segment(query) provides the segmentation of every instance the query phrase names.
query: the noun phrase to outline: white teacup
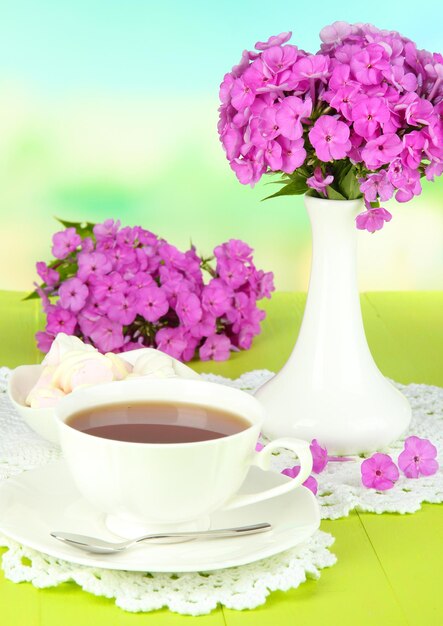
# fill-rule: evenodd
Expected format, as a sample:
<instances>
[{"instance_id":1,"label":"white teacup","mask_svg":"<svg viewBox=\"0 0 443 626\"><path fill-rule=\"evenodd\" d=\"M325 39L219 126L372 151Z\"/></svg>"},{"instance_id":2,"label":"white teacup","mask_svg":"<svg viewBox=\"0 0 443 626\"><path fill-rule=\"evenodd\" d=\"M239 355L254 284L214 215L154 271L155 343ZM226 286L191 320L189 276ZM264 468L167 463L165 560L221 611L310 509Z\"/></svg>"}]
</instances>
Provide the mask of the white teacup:
<instances>
[{"instance_id":1,"label":"white teacup","mask_svg":"<svg viewBox=\"0 0 443 626\"><path fill-rule=\"evenodd\" d=\"M312 459L308 442L287 438L275 440L256 453L255 447L265 415L262 405L252 396L242 391L206 381L178 379L136 379L110 383L77 390L60 401L55 412L62 450L70 471L79 490L84 497L107 515L106 522L109 529L122 536L133 536L138 533L165 530L205 529L209 527L209 516L214 510L241 507L294 490L309 476L312 468ZM119 404L127 400L128 404L141 401L187 403L231 412L246 420L249 425L242 431L216 439L186 443L133 443L102 438L77 430L65 423L71 416L81 411L104 405ZM297 477L281 485L258 493L236 495L252 464L268 471L272 453L277 448L287 448L294 451L299 459L301 469Z\"/></svg>"}]
</instances>

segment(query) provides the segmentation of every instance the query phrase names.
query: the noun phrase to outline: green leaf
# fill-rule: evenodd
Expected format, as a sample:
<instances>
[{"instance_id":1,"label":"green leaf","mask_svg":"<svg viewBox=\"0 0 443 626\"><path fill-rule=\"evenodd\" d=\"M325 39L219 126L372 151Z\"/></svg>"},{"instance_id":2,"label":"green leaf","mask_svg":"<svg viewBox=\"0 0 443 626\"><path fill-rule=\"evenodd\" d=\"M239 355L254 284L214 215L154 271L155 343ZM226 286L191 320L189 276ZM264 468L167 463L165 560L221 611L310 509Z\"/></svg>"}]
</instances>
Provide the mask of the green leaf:
<instances>
[{"instance_id":1,"label":"green leaf","mask_svg":"<svg viewBox=\"0 0 443 626\"><path fill-rule=\"evenodd\" d=\"M362 197L358 181L354 167L351 167L343 178L338 181L338 186L342 194L346 199L351 200L357 199Z\"/></svg>"},{"instance_id":2,"label":"green leaf","mask_svg":"<svg viewBox=\"0 0 443 626\"><path fill-rule=\"evenodd\" d=\"M291 182L287 184L277 192L263 199L264 200L276 197L290 195L301 195L305 193L308 189L306 182L306 178L303 176L298 176L292 178Z\"/></svg>"},{"instance_id":3,"label":"green leaf","mask_svg":"<svg viewBox=\"0 0 443 626\"><path fill-rule=\"evenodd\" d=\"M75 222L64 220L57 217L54 218L66 228L75 228L76 232L83 238L93 235L93 228L95 224L90 222Z\"/></svg>"},{"instance_id":4,"label":"green leaf","mask_svg":"<svg viewBox=\"0 0 443 626\"><path fill-rule=\"evenodd\" d=\"M288 176L291 178L297 177L301 177L308 178L311 174L311 173L307 167L303 165L302 165L293 172L294 173Z\"/></svg>"},{"instance_id":5,"label":"green leaf","mask_svg":"<svg viewBox=\"0 0 443 626\"><path fill-rule=\"evenodd\" d=\"M58 268L58 272L60 277L60 282L64 282L66 279L76 275L78 268L78 264L75 262L61 266L62 267Z\"/></svg>"},{"instance_id":6,"label":"green leaf","mask_svg":"<svg viewBox=\"0 0 443 626\"><path fill-rule=\"evenodd\" d=\"M342 201L347 199L343 196L343 195L330 186L327 186L326 189L328 196L329 199Z\"/></svg>"},{"instance_id":7,"label":"green leaf","mask_svg":"<svg viewBox=\"0 0 443 626\"><path fill-rule=\"evenodd\" d=\"M281 185L285 185L290 183L292 181L289 179L282 179L280 180L270 181L263 184L268 185L274 185L276 184Z\"/></svg>"},{"instance_id":8,"label":"green leaf","mask_svg":"<svg viewBox=\"0 0 443 626\"><path fill-rule=\"evenodd\" d=\"M33 291L23 298L22 297L22 301L37 299L40 297L38 293L35 291Z\"/></svg>"}]
</instances>

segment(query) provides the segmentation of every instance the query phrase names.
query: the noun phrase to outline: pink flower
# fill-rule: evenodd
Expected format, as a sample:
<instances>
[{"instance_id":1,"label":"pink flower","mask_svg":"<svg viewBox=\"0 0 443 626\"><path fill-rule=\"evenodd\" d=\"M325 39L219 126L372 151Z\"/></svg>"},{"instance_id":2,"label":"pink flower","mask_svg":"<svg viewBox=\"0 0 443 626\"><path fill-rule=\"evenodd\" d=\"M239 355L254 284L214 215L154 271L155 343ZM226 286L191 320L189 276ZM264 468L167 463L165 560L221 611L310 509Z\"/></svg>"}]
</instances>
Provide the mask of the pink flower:
<instances>
[{"instance_id":1,"label":"pink flower","mask_svg":"<svg viewBox=\"0 0 443 626\"><path fill-rule=\"evenodd\" d=\"M122 347L125 342L122 330L122 325L105 317L100 317L89 334L96 347L103 353L112 352Z\"/></svg>"},{"instance_id":2,"label":"pink flower","mask_svg":"<svg viewBox=\"0 0 443 626\"><path fill-rule=\"evenodd\" d=\"M384 202L390 199L394 192L394 187L390 181L386 170L381 170L378 172L367 176L366 180L362 179L360 183L360 189L368 202L372 202L376 201L378 197Z\"/></svg>"},{"instance_id":3,"label":"pink flower","mask_svg":"<svg viewBox=\"0 0 443 626\"><path fill-rule=\"evenodd\" d=\"M277 74L286 70L297 60L298 51L296 47L289 45L287 46L273 46L265 50L262 55L262 60L273 74Z\"/></svg>"},{"instance_id":4,"label":"pink flower","mask_svg":"<svg viewBox=\"0 0 443 626\"><path fill-rule=\"evenodd\" d=\"M50 334L56 336L59 332L63 332L69 335L73 334L77 324L77 320L73 313L57 305L47 313L47 320L46 331Z\"/></svg>"},{"instance_id":5,"label":"pink flower","mask_svg":"<svg viewBox=\"0 0 443 626\"><path fill-rule=\"evenodd\" d=\"M135 320L137 313L137 296L134 290L126 293L120 292L113 294L109 299L109 305L107 308L107 315L109 319L118 323L124 326L130 325Z\"/></svg>"},{"instance_id":6,"label":"pink flower","mask_svg":"<svg viewBox=\"0 0 443 626\"><path fill-rule=\"evenodd\" d=\"M255 448L256 451L259 452L264 448L264 445L259 442L257 442Z\"/></svg>"},{"instance_id":7,"label":"pink flower","mask_svg":"<svg viewBox=\"0 0 443 626\"><path fill-rule=\"evenodd\" d=\"M440 176L443 172L443 162L431 161L431 163L430 164L426 166L425 171L426 179L430 181L434 181L435 176Z\"/></svg>"},{"instance_id":8,"label":"pink flower","mask_svg":"<svg viewBox=\"0 0 443 626\"><path fill-rule=\"evenodd\" d=\"M222 103L226 105L230 104L230 95L232 86L234 82L234 78L239 76L243 73L242 71L234 74L233 72L225 74L225 75L219 89L219 97ZM246 66L249 65L249 58Z\"/></svg>"},{"instance_id":9,"label":"pink flower","mask_svg":"<svg viewBox=\"0 0 443 626\"><path fill-rule=\"evenodd\" d=\"M231 259L240 260L244 262L252 260L252 256L253 250L250 246L241 240L237 239L230 239L229 241L219 246L214 249L214 253L215 257L219 260L223 258L227 258Z\"/></svg>"},{"instance_id":10,"label":"pink flower","mask_svg":"<svg viewBox=\"0 0 443 626\"><path fill-rule=\"evenodd\" d=\"M93 251L94 247L94 243L92 239L90 237L86 237L82 239L81 246L80 246L82 251L89 252Z\"/></svg>"},{"instance_id":11,"label":"pink flower","mask_svg":"<svg viewBox=\"0 0 443 626\"><path fill-rule=\"evenodd\" d=\"M267 107L262 110L260 115L258 125L258 129L263 138L269 141L277 137L280 133L280 129L278 124L276 118L277 111L275 107Z\"/></svg>"},{"instance_id":12,"label":"pink flower","mask_svg":"<svg viewBox=\"0 0 443 626\"><path fill-rule=\"evenodd\" d=\"M258 53L247 51L249 50L243 50L242 55L240 61L237 65L233 66L230 74L225 75L225 80L227 84L224 88L227 89L229 85L228 77L235 78L242 75L247 67L249 66L251 60L253 60L258 57ZM221 100L223 95L220 95Z\"/></svg>"},{"instance_id":13,"label":"pink flower","mask_svg":"<svg viewBox=\"0 0 443 626\"><path fill-rule=\"evenodd\" d=\"M356 225L359 230L366 230L372 233L383 228L385 222L389 222L392 218L392 216L385 208L380 207L378 208L369 209L364 212L357 215L356 220Z\"/></svg>"},{"instance_id":14,"label":"pink flower","mask_svg":"<svg viewBox=\"0 0 443 626\"><path fill-rule=\"evenodd\" d=\"M354 105L352 112L353 127L356 133L367 139L373 137L375 133L382 125L390 119L390 113L388 107L382 98L376 97L363 97Z\"/></svg>"},{"instance_id":15,"label":"pink flower","mask_svg":"<svg viewBox=\"0 0 443 626\"><path fill-rule=\"evenodd\" d=\"M245 283L250 272L249 268L242 261L234 259L220 259L217 264L217 273L230 288L236 289Z\"/></svg>"},{"instance_id":16,"label":"pink flower","mask_svg":"<svg viewBox=\"0 0 443 626\"><path fill-rule=\"evenodd\" d=\"M106 255L100 252L93 252L89 253L85 252L81 252L78 256L78 266L77 277L83 281L87 281L94 277L106 274L112 270L112 263Z\"/></svg>"},{"instance_id":17,"label":"pink flower","mask_svg":"<svg viewBox=\"0 0 443 626\"><path fill-rule=\"evenodd\" d=\"M255 49L261 51L266 50L274 46L279 46L287 42L292 37L292 32L283 32L276 36L272 36L265 42L257 42L255 45Z\"/></svg>"},{"instance_id":18,"label":"pink flower","mask_svg":"<svg viewBox=\"0 0 443 626\"><path fill-rule=\"evenodd\" d=\"M53 245L52 248L52 254L59 259L64 259L80 245L81 241L81 237L76 232L75 228L71 227L54 234L52 238Z\"/></svg>"},{"instance_id":19,"label":"pink flower","mask_svg":"<svg viewBox=\"0 0 443 626\"><path fill-rule=\"evenodd\" d=\"M418 131L413 131L403 137L403 142L404 148L400 155L403 163L410 169L417 169L419 166L423 158L423 153L428 142L424 134Z\"/></svg>"},{"instance_id":20,"label":"pink flower","mask_svg":"<svg viewBox=\"0 0 443 626\"><path fill-rule=\"evenodd\" d=\"M259 175L257 179L256 171L251 161L243 158L235 158L230 163L231 168L235 173L238 179L241 184L249 184L252 186L257 182L260 177Z\"/></svg>"},{"instance_id":21,"label":"pink flower","mask_svg":"<svg viewBox=\"0 0 443 626\"><path fill-rule=\"evenodd\" d=\"M120 220L115 221L112 219L108 219L100 224L96 224L93 228L93 232L97 240L103 239L109 237L113 238L117 233L120 226Z\"/></svg>"},{"instance_id":22,"label":"pink flower","mask_svg":"<svg viewBox=\"0 0 443 626\"><path fill-rule=\"evenodd\" d=\"M400 139L396 133L389 133L369 141L363 149L361 156L367 167L372 170L378 169L381 165L389 163L401 152L403 147Z\"/></svg>"},{"instance_id":23,"label":"pink flower","mask_svg":"<svg viewBox=\"0 0 443 626\"><path fill-rule=\"evenodd\" d=\"M296 62L293 68L293 79L300 81L308 79L320 79L324 81L329 73L329 58L320 54L315 55L311 55L303 57Z\"/></svg>"},{"instance_id":24,"label":"pink flower","mask_svg":"<svg viewBox=\"0 0 443 626\"><path fill-rule=\"evenodd\" d=\"M406 184L408 179L408 170L407 166L405 166L400 158L395 158L390 164L387 171L388 173L388 179L395 188L400 188Z\"/></svg>"},{"instance_id":25,"label":"pink flower","mask_svg":"<svg viewBox=\"0 0 443 626\"><path fill-rule=\"evenodd\" d=\"M420 476L430 476L437 472L439 465L436 459L437 455L437 449L428 439L420 438L416 436L410 436L405 440L404 449L398 457L398 463L399 467L408 478L417 478Z\"/></svg>"},{"instance_id":26,"label":"pink flower","mask_svg":"<svg viewBox=\"0 0 443 626\"><path fill-rule=\"evenodd\" d=\"M280 130L281 134L288 139L293 140L299 139L303 134L302 120L309 117L312 111L312 102L310 99L304 100L296 96L291 96L284 99L277 111L275 118Z\"/></svg>"},{"instance_id":27,"label":"pink flower","mask_svg":"<svg viewBox=\"0 0 443 626\"><path fill-rule=\"evenodd\" d=\"M429 160L443 161L443 115L439 116L440 121L434 125L431 125L421 130L421 132L427 140L424 146L424 151ZM439 104L443 104L443 102Z\"/></svg>"},{"instance_id":28,"label":"pink flower","mask_svg":"<svg viewBox=\"0 0 443 626\"><path fill-rule=\"evenodd\" d=\"M130 285L134 287L137 291L145 287L150 286L154 284L154 280L150 274L144 271L140 271L135 273L129 280Z\"/></svg>"},{"instance_id":29,"label":"pink flower","mask_svg":"<svg viewBox=\"0 0 443 626\"><path fill-rule=\"evenodd\" d=\"M324 176L321 167L317 166L314 171L314 175L308 178L306 182L308 186L316 190L319 194L323 194L326 198L327 196L326 187L332 183L335 178L331 175Z\"/></svg>"},{"instance_id":30,"label":"pink flower","mask_svg":"<svg viewBox=\"0 0 443 626\"><path fill-rule=\"evenodd\" d=\"M80 329L82 333L85 337L90 337L90 334L93 330L97 322L102 316L106 314L106 311L101 309L97 303L95 303L85 308L78 314L77 318Z\"/></svg>"},{"instance_id":31,"label":"pink flower","mask_svg":"<svg viewBox=\"0 0 443 626\"><path fill-rule=\"evenodd\" d=\"M320 160L326 162L344 158L351 147L351 143L349 140L350 133L349 128L345 123L337 120L333 117L326 115L322 115L315 123L313 127L309 132L309 139L315 149L317 155Z\"/></svg>"},{"instance_id":32,"label":"pink flower","mask_svg":"<svg viewBox=\"0 0 443 626\"><path fill-rule=\"evenodd\" d=\"M189 333L194 337L200 339L203 337L208 337L216 332L216 317L207 312L203 312L202 316L199 322L198 322L189 328Z\"/></svg>"},{"instance_id":33,"label":"pink flower","mask_svg":"<svg viewBox=\"0 0 443 626\"><path fill-rule=\"evenodd\" d=\"M286 173L290 174L303 164L306 158L306 151L304 147L304 142L302 138L292 141L281 136L277 140L281 147L281 170Z\"/></svg>"},{"instance_id":34,"label":"pink flower","mask_svg":"<svg viewBox=\"0 0 443 626\"><path fill-rule=\"evenodd\" d=\"M71 311L76 312L83 308L89 294L88 287L78 278L74 277L65 281L59 288L58 292L60 305L66 309L70 309Z\"/></svg>"},{"instance_id":35,"label":"pink flower","mask_svg":"<svg viewBox=\"0 0 443 626\"><path fill-rule=\"evenodd\" d=\"M274 171L279 171L282 167L282 149L280 144L276 141L269 141L266 146L264 152L264 156L266 164Z\"/></svg>"},{"instance_id":36,"label":"pink flower","mask_svg":"<svg viewBox=\"0 0 443 626\"><path fill-rule=\"evenodd\" d=\"M388 454L376 453L371 457L362 462L361 469L362 482L365 487L375 489L379 491L387 490L392 488L399 477L399 472L397 467Z\"/></svg>"},{"instance_id":37,"label":"pink flower","mask_svg":"<svg viewBox=\"0 0 443 626\"><path fill-rule=\"evenodd\" d=\"M324 99L335 109L341 113L347 120L352 121L352 114L353 108L358 100L359 97L360 87L353 84L349 84L340 88L335 92L328 92L324 94Z\"/></svg>"},{"instance_id":38,"label":"pink flower","mask_svg":"<svg viewBox=\"0 0 443 626\"><path fill-rule=\"evenodd\" d=\"M359 84L350 78L350 66L346 64L337 64L333 69L329 81L329 88L333 91L337 91L349 85L359 87Z\"/></svg>"},{"instance_id":39,"label":"pink flower","mask_svg":"<svg viewBox=\"0 0 443 626\"><path fill-rule=\"evenodd\" d=\"M221 136L221 140L227 156L228 160L232 160L240 156L240 150L243 142L243 138L241 133L239 129L232 125L229 125L225 130Z\"/></svg>"},{"instance_id":40,"label":"pink flower","mask_svg":"<svg viewBox=\"0 0 443 626\"><path fill-rule=\"evenodd\" d=\"M232 291L219 279L212 279L208 285L203 288L202 303L203 309L217 317L223 315L230 308L232 300Z\"/></svg>"},{"instance_id":41,"label":"pink flower","mask_svg":"<svg viewBox=\"0 0 443 626\"><path fill-rule=\"evenodd\" d=\"M44 312L47 313L53 309L53 304L52 306L48 294L50 293L51 287L46 287L44 288L40 286L34 281L35 290L37 294L38 294L42 301L42 307Z\"/></svg>"},{"instance_id":42,"label":"pink flower","mask_svg":"<svg viewBox=\"0 0 443 626\"><path fill-rule=\"evenodd\" d=\"M223 361L228 359L230 354L231 342L227 336L223 334L215 334L208 337L199 350L200 360L206 361L211 359L215 361Z\"/></svg>"},{"instance_id":43,"label":"pink flower","mask_svg":"<svg viewBox=\"0 0 443 626\"><path fill-rule=\"evenodd\" d=\"M405 118L408 123L414 126L428 125L431 119L434 109L433 105L429 100L422 98L415 98L407 107L405 111Z\"/></svg>"},{"instance_id":44,"label":"pink flower","mask_svg":"<svg viewBox=\"0 0 443 626\"><path fill-rule=\"evenodd\" d=\"M352 56L350 64L353 74L358 81L364 85L372 85L380 83L382 78L382 71L389 70L389 62L385 48L377 44L370 44L363 50Z\"/></svg>"},{"instance_id":45,"label":"pink flower","mask_svg":"<svg viewBox=\"0 0 443 626\"><path fill-rule=\"evenodd\" d=\"M320 446L317 440L313 439L310 445L310 449L313 459L313 472L317 474L321 473L327 465L328 461L328 456L327 449Z\"/></svg>"},{"instance_id":46,"label":"pink flower","mask_svg":"<svg viewBox=\"0 0 443 626\"><path fill-rule=\"evenodd\" d=\"M169 308L169 304L164 291L155 284L141 289L138 291L137 312L150 322L155 322L164 315L166 314Z\"/></svg>"},{"instance_id":47,"label":"pink flower","mask_svg":"<svg viewBox=\"0 0 443 626\"><path fill-rule=\"evenodd\" d=\"M107 275L98 275L94 277L94 280L91 280L90 289L95 299L100 300L104 300L116 294L124 291L127 287L127 283L118 272L113 272Z\"/></svg>"},{"instance_id":48,"label":"pink flower","mask_svg":"<svg viewBox=\"0 0 443 626\"><path fill-rule=\"evenodd\" d=\"M244 80L247 85L249 85L254 92L259 93L267 90L272 78L272 73L262 59L258 58L247 68L244 74ZM258 100L258 104L266 106L263 100ZM257 100L254 100L253 105L257 105Z\"/></svg>"},{"instance_id":49,"label":"pink flower","mask_svg":"<svg viewBox=\"0 0 443 626\"><path fill-rule=\"evenodd\" d=\"M193 359L195 354L195 351L199 343L199 338L196 338L189 333L184 332L184 338L186 342L186 346L183 352L181 357L184 362L189 361Z\"/></svg>"},{"instance_id":50,"label":"pink flower","mask_svg":"<svg viewBox=\"0 0 443 626\"><path fill-rule=\"evenodd\" d=\"M37 272L40 277L45 284L52 287L59 281L60 277L58 272L54 269L48 267L46 263L42 262L37 262L36 265Z\"/></svg>"},{"instance_id":51,"label":"pink flower","mask_svg":"<svg viewBox=\"0 0 443 626\"><path fill-rule=\"evenodd\" d=\"M337 44L347 37L352 33L352 26L346 22L342 21L335 21L332 25L326 26L320 31L320 38L324 43L329 44Z\"/></svg>"},{"instance_id":52,"label":"pink flower","mask_svg":"<svg viewBox=\"0 0 443 626\"><path fill-rule=\"evenodd\" d=\"M274 281L274 276L273 272L265 272L262 270L257 271L259 272L255 272L256 286L256 293L259 299L265 297L269 299L271 298L271 293L275 290Z\"/></svg>"},{"instance_id":53,"label":"pink flower","mask_svg":"<svg viewBox=\"0 0 443 626\"><path fill-rule=\"evenodd\" d=\"M231 100L232 106L239 111L241 111L250 106L253 102L255 98L255 94L251 86L245 82L244 78L237 78L234 82L231 89Z\"/></svg>"},{"instance_id":54,"label":"pink flower","mask_svg":"<svg viewBox=\"0 0 443 626\"><path fill-rule=\"evenodd\" d=\"M415 195L419 195L422 189L420 179L420 175L419 171L410 169L406 167L403 171L405 177L402 183L399 183L399 187L395 197L397 201L402 202L407 202Z\"/></svg>"},{"instance_id":55,"label":"pink flower","mask_svg":"<svg viewBox=\"0 0 443 626\"><path fill-rule=\"evenodd\" d=\"M247 350L251 348L254 337L256 333L252 325L245 321L245 322L240 325L236 343L239 348Z\"/></svg>"},{"instance_id":56,"label":"pink flower","mask_svg":"<svg viewBox=\"0 0 443 626\"><path fill-rule=\"evenodd\" d=\"M183 330L180 328L161 328L156 334L155 341L156 339L157 348L175 358L181 359L183 352L187 348L187 343L184 337Z\"/></svg>"},{"instance_id":57,"label":"pink flower","mask_svg":"<svg viewBox=\"0 0 443 626\"><path fill-rule=\"evenodd\" d=\"M171 307L176 308L178 294L192 291L193 285L188 279L184 277L183 273L165 266L160 266L160 277L161 287L166 296ZM155 286L154 281L150 284Z\"/></svg>"},{"instance_id":58,"label":"pink flower","mask_svg":"<svg viewBox=\"0 0 443 626\"><path fill-rule=\"evenodd\" d=\"M316 479L311 475L302 483L305 487L309 489L315 496L318 491L318 484ZM295 466L293 467L284 469L281 473L291 478L296 478L300 472L300 466Z\"/></svg>"},{"instance_id":59,"label":"pink flower","mask_svg":"<svg viewBox=\"0 0 443 626\"><path fill-rule=\"evenodd\" d=\"M180 321L185 326L192 327L202 319L202 310L200 300L194 293L188 292L178 293L177 302L175 308Z\"/></svg>"},{"instance_id":60,"label":"pink flower","mask_svg":"<svg viewBox=\"0 0 443 626\"><path fill-rule=\"evenodd\" d=\"M35 336L37 341L37 346L40 351L45 353L49 352L49 350L52 344L54 339L54 335L44 331L38 331Z\"/></svg>"}]
</instances>

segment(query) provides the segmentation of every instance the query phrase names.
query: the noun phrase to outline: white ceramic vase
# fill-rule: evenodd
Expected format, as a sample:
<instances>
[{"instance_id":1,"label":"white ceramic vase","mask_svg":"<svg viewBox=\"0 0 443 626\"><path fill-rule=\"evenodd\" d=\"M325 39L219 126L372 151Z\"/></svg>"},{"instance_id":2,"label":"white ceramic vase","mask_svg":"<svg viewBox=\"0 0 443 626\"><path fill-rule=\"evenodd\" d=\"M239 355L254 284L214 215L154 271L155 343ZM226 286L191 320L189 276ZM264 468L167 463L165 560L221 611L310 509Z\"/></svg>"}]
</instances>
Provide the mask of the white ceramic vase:
<instances>
[{"instance_id":1,"label":"white ceramic vase","mask_svg":"<svg viewBox=\"0 0 443 626\"><path fill-rule=\"evenodd\" d=\"M355 216L364 209L361 200L337 201L305 196L305 203L311 224L313 240L313 254L309 290L302 324L296 345L283 369L257 391L256 396L266 408L267 416L263 428L264 434L271 438L287 436L310 440L315 438L333 454L354 454L381 450L404 433L410 422L411 410L407 400L383 375L376 366L366 340L362 319L357 282L356 259L358 232L355 225Z\"/></svg>"}]
</instances>

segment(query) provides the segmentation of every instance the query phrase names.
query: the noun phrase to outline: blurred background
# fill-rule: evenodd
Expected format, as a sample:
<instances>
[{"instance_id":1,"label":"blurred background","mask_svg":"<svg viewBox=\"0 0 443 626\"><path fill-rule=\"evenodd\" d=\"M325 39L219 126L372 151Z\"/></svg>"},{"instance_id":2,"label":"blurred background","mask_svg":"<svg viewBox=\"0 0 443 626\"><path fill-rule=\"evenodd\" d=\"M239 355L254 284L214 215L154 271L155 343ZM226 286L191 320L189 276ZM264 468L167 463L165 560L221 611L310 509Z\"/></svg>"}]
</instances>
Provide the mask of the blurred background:
<instances>
[{"instance_id":1,"label":"blurred background","mask_svg":"<svg viewBox=\"0 0 443 626\"><path fill-rule=\"evenodd\" d=\"M282 0L276 4L257 0L203 2L199 0L154 2L147 0L17 0L0 4L0 289L32 289L35 261L50 259L51 234L58 228L53 216L71 220L99 221L108 217L119 218L124 225L142 225L182 248L192 239L200 252L209 253L216 244L233 237L246 239L255 249L258 266L275 273L278 290L303 290L307 288L310 258L310 231L300 196L260 202L270 189L261 184L252 190L239 184L226 161L216 131L219 84L225 74L239 59L243 49L282 31L293 30L293 43L312 52L319 48L318 33L323 26L337 20L373 22L379 27L398 30L431 51L443 51L443 5L440 0L427 0L426 12L409 8L405 2L374 1L353 8L344 0L304 3ZM386 205L394 217L382 232L372 235L360 233L360 289L365 290L406 289L440 289L443 285L443 179L433 184L425 182L423 195L404 206L393 202Z\"/></svg>"}]
</instances>

